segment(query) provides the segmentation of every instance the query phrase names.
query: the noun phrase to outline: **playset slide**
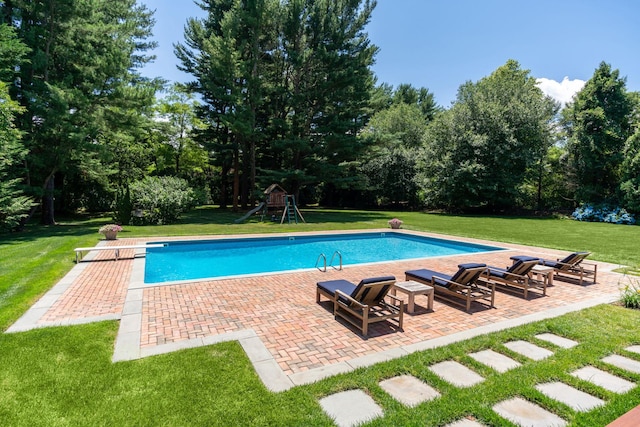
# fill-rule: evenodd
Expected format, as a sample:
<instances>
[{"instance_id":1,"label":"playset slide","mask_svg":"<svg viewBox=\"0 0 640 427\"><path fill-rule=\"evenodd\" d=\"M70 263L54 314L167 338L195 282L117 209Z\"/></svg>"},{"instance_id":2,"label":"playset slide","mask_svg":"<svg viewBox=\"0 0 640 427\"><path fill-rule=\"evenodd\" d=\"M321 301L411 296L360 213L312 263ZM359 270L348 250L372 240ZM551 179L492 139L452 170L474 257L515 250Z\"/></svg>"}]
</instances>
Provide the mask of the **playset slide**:
<instances>
[{"instance_id":1,"label":"playset slide","mask_svg":"<svg viewBox=\"0 0 640 427\"><path fill-rule=\"evenodd\" d=\"M264 208L265 203L263 202L261 202L258 206L251 210L242 217L234 221L236 223L240 223L244 221L248 218L255 213L259 211Z\"/></svg>"}]
</instances>

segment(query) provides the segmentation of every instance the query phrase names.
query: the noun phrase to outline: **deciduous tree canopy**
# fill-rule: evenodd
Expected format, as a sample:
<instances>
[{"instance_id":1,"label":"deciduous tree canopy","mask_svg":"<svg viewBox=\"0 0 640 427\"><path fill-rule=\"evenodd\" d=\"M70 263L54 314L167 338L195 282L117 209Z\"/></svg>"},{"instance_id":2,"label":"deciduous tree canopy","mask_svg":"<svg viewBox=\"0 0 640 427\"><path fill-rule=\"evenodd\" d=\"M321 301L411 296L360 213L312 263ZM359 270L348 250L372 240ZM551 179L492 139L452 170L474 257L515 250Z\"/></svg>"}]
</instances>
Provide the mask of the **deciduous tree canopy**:
<instances>
[{"instance_id":1,"label":"deciduous tree canopy","mask_svg":"<svg viewBox=\"0 0 640 427\"><path fill-rule=\"evenodd\" d=\"M516 61L511 60L487 77L475 83L468 82L460 87L455 104L448 110L437 116L429 130L423 169L423 187L428 201L431 205L453 209L475 208L482 207L492 210L510 208L517 205L528 168L540 161L551 142L551 122L557 109L556 103L544 96L527 70L522 70Z\"/></svg>"}]
</instances>

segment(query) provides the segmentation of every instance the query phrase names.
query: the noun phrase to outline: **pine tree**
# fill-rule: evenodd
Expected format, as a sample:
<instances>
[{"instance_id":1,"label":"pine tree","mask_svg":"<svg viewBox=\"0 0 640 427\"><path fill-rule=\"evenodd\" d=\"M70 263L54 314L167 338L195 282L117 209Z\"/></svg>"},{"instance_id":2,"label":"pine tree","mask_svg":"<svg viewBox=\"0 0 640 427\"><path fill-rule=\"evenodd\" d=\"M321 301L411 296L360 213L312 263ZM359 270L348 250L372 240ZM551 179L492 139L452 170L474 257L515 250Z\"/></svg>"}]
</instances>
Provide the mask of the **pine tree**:
<instances>
[{"instance_id":1,"label":"pine tree","mask_svg":"<svg viewBox=\"0 0 640 427\"><path fill-rule=\"evenodd\" d=\"M238 2L207 0L201 3L208 16L201 20L190 19L185 32L185 43L176 46L176 52L182 63L182 69L196 77L190 86L203 97L204 103L199 115L209 128L201 133L201 141L209 139L216 163L221 169L223 177L230 170L234 171L234 208L239 200L244 204L261 183L280 182L295 196L304 185L321 181L344 186L352 179L345 166L362 151L356 136L365 122L369 97L374 83L370 69L376 49L370 43L364 30L374 6L373 2L357 0L293 0L282 2L275 0L261 0Z\"/></svg>"},{"instance_id":2,"label":"pine tree","mask_svg":"<svg viewBox=\"0 0 640 427\"><path fill-rule=\"evenodd\" d=\"M45 0L39 1L18 0L2 4L2 15L9 18L19 37L31 50L26 63L20 67L19 84L15 95L25 110L18 123L29 151L26 160L28 171L27 179L34 188L41 201L43 223L54 224L54 196L61 194L55 187L66 176L76 175L94 179L104 178L112 170L102 162L107 160L105 146L124 140L141 110L152 101L155 88L133 71L149 60L143 53L154 45L146 42L152 25L151 13L133 0Z\"/></svg>"},{"instance_id":3,"label":"pine tree","mask_svg":"<svg viewBox=\"0 0 640 427\"><path fill-rule=\"evenodd\" d=\"M576 95L574 102L563 110L563 122L568 135L567 147L570 158L570 165L575 181L575 200L579 203L587 203L617 202L617 193L621 180L621 166L623 161L625 144L632 133L631 122L632 104L626 90L625 78L620 77L618 70L612 70L610 65L602 62L592 77Z\"/></svg>"},{"instance_id":4,"label":"pine tree","mask_svg":"<svg viewBox=\"0 0 640 427\"><path fill-rule=\"evenodd\" d=\"M8 82L13 82L16 67L21 64L21 60L27 52L27 47L18 41L13 30L6 25L0 23L0 229L9 230L16 227L29 210L33 200L25 196L20 187L22 182L18 166L24 158L26 150L21 141L21 133L15 126L14 121L16 116L22 112L20 106L10 98Z\"/></svg>"}]
</instances>

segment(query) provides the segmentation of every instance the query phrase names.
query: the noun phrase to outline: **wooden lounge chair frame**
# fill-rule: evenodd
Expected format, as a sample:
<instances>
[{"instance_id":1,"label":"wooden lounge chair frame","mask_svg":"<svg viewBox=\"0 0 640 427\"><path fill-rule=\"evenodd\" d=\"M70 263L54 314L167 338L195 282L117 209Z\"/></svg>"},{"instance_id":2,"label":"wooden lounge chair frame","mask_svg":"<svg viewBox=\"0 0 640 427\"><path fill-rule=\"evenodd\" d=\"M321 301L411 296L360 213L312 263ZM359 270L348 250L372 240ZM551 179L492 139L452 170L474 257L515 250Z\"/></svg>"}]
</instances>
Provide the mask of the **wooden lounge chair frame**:
<instances>
[{"instance_id":1,"label":"wooden lounge chair frame","mask_svg":"<svg viewBox=\"0 0 640 427\"><path fill-rule=\"evenodd\" d=\"M499 277L491 274L492 269L496 270L495 267L488 267L489 273L486 280L496 283L495 284L499 287L506 290L511 290L511 288L522 289L524 294L524 298L527 299L529 289L538 289L542 290L542 295L546 297L547 284L547 280L541 281L537 280L532 277L531 270L532 267L538 264L537 258L520 262L521 268L514 271L502 270L501 268L499 271L505 274L505 277ZM522 271L524 274L518 274L518 270ZM516 262L514 266L518 263Z\"/></svg>"},{"instance_id":2,"label":"wooden lounge chair frame","mask_svg":"<svg viewBox=\"0 0 640 427\"><path fill-rule=\"evenodd\" d=\"M318 287L317 288L316 300L319 304L321 295L323 295L332 301L334 310L334 317L343 319L360 330L365 338L368 336L369 325L377 322L386 321L393 321L389 323L402 332L403 328L403 320L404 304L403 300L387 294L395 282L395 280L378 281L371 283L358 285L354 285L354 290L359 287L358 295L363 295L362 299L358 300L346 293L338 289L333 295ZM380 292L386 286L387 288L382 297L378 299ZM385 298L391 299L393 303L386 302Z\"/></svg>"},{"instance_id":3,"label":"wooden lounge chair frame","mask_svg":"<svg viewBox=\"0 0 640 427\"><path fill-rule=\"evenodd\" d=\"M555 277L562 280L566 280L575 281L577 278L582 287L585 278L593 277L593 284L597 284L597 264L584 261L584 260L591 252L577 252L572 260L568 263L558 258L554 265L555 273Z\"/></svg>"},{"instance_id":4,"label":"wooden lounge chair frame","mask_svg":"<svg viewBox=\"0 0 640 427\"><path fill-rule=\"evenodd\" d=\"M494 308L495 296L495 283L482 279L487 277L487 268L485 266L465 269L467 273L482 272L480 278L468 284L461 284L441 276L433 275L431 280L425 280L417 276L405 273L406 280L412 280L432 286L434 289L434 295L440 299L465 307L467 312L470 312L471 303L475 301L487 301L490 308ZM448 283L449 287L442 286L436 282L437 280ZM478 284L481 280L485 284ZM460 300L464 300L463 304Z\"/></svg>"},{"instance_id":5,"label":"wooden lounge chair frame","mask_svg":"<svg viewBox=\"0 0 640 427\"><path fill-rule=\"evenodd\" d=\"M583 261L591 252L575 252L562 259L558 258L554 261L542 259L538 259L540 265L542 265L554 268L554 276L559 279L573 282L577 279L580 285L583 285L585 278L593 277L593 283L597 284L597 264ZM516 262L519 260L532 259L537 258L525 256L515 256L510 258Z\"/></svg>"}]
</instances>

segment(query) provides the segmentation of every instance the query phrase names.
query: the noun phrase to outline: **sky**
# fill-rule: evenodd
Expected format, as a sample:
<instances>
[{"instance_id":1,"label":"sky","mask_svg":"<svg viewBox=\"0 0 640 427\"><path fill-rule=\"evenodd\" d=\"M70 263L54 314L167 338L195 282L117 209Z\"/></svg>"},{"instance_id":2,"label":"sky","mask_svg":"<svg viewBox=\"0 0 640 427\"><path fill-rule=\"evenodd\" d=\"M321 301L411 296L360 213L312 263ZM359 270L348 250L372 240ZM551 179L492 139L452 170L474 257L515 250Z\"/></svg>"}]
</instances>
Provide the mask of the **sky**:
<instances>
[{"instance_id":1,"label":"sky","mask_svg":"<svg viewBox=\"0 0 640 427\"><path fill-rule=\"evenodd\" d=\"M468 81L475 82L487 76L511 59L518 61L522 69L529 70L544 92L563 103L569 102L574 93L580 90L603 60L627 79L627 91L640 91L640 24L640 1L636 0L509 0L379 0L367 29L371 42L379 48L373 69L379 83L387 83L396 87L404 82L429 89L440 106L448 108L455 99L459 86ZM203 13L192 0L139 0L155 12L154 38L160 46L153 52L158 58L141 71L147 77L162 77L170 81L183 82L191 80L191 76L178 71L172 44L183 41L184 25L189 17L203 17Z\"/></svg>"}]
</instances>

